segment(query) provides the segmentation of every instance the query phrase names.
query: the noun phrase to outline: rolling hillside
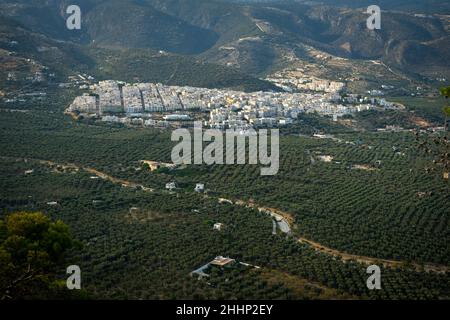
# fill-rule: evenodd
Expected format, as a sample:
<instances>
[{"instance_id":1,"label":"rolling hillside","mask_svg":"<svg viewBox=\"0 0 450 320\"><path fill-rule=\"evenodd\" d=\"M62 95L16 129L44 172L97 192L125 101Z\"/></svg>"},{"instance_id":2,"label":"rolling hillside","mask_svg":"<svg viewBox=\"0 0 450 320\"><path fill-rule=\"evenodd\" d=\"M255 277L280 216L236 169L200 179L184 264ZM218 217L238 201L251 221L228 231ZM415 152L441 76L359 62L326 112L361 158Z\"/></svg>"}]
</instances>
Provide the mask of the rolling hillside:
<instances>
[{"instance_id":1,"label":"rolling hillside","mask_svg":"<svg viewBox=\"0 0 450 320\"><path fill-rule=\"evenodd\" d=\"M449 19L444 14L448 5L445 1L434 1L433 8L439 8L441 15L420 15L398 10L403 7L418 13L425 4L424 0L408 6L405 1L382 2L382 8L386 10L383 14L381 30L371 31L366 28L367 15L364 9L352 9L319 5L311 6L302 1L298 2L286 1L253 2L244 1L238 3L220 0L115 0L111 1L97 0L81 0L73 2L81 6L83 17L83 26L80 31L70 32L64 26L64 8L73 1L48 0L44 7L37 1L24 1L0 0L2 14L22 23L31 30L41 33L49 37L81 44L94 43L99 46L113 48L140 48L166 51L179 54L198 55L210 62L240 67L243 72L259 75L266 73L278 65L289 50L302 59L301 51L307 46L337 56L354 59L380 59L389 65L410 72L429 75L449 76L449 69L446 63L450 57ZM327 4L350 5L349 1L321 1ZM364 7L366 2L358 3L357 7Z\"/></svg>"},{"instance_id":2,"label":"rolling hillside","mask_svg":"<svg viewBox=\"0 0 450 320\"><path fill-rule=\"evenodd\" d=\"M139 49L107 48L95 45L82 45L66 41L55 40L39 33L33 32L17 22L8 18L0 17L0 60L2 67L0 74L0 82L3 87L15 87L19 88L25 83L25 79L33 76L36 72L44 70L49 74L54 74L54 81L64 82L67 76L77 73L89 73L99 80L112 78L131 82L135 81L154 82L176 85L188 85L204 87L228 87L247 91L268 90L276 90L275 86L267 82L242 73L232 68L200 61L194 57L160 52L150 49ZM14 81L5 82L11 71L15 78L18 78Z\"/></svg>"}]
</instances>

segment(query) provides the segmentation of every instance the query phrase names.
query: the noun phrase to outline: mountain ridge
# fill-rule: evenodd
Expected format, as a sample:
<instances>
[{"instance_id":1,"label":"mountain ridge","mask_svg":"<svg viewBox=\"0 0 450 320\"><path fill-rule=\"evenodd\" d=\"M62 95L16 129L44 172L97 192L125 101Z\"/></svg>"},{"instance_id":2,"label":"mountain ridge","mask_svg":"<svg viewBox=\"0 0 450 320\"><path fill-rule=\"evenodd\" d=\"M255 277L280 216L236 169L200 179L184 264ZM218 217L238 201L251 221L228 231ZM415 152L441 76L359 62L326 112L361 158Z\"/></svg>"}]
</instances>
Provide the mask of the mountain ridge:
<instances>
[{"instance_id":1,"label":"mountain ridge","mask_svg":"<svg viewBox=\"0 0 450 320\"><path fill-rule=\"evenodd\" d=\"M431 78L450 77L450 72L447 62L450 58L450 19L444 15L423 15L406 12L382 11L382 30L368 30L365 23L369 15L361 8L347 8L325 5L330 1L322 1L321 5L308 5L303 1L276 1L251 3L247 1L231 2L220 0L92 0L64 1L48 0L43 7L37 0L25 1L0 0L0 8L5 16L20 22L29 29L55 39L67 41L82 45L94 44L99 47L122 49L139 49L160 50L175 54L191 56L204 62L234 67L255 77L262 77L288 63L285 56L292 54L298 59L309 59L303 52L309 48L313 48L327 54L349 59L378 60L393 68ZM71 1L82 8L82 30L70 32L64 25L66 15L64 9ZM394 1L393 5L404 5L404 1ZM349 3L341 0L340 4Z\"/></svg>"}]
</instances>

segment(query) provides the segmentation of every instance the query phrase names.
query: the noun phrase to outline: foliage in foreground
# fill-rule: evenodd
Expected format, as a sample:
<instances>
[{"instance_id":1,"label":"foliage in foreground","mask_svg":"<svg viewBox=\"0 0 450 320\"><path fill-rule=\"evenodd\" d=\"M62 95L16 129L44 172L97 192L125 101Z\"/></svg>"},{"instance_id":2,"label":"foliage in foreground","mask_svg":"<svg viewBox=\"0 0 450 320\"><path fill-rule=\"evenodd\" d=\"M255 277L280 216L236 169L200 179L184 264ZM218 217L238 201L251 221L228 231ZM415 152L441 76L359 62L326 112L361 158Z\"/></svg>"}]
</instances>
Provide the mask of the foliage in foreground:
<instances>
[{"instance_id":1,"label":"foliage in foreground","mask_svg":"<svg viewBox=\"0 0 450 320\"><path fill-rule=\"evenodd\" d=\"M66 282L58 280L55 274L58 267L62 265L65 252L75 244L70 233L68 226L61 221L52 222L48 217L39 212L16 212L5 217L0 223L0 296L2 300L13 299L24 299L36 297L43 298L55 298Z\"/></svg>"}]
</instances>

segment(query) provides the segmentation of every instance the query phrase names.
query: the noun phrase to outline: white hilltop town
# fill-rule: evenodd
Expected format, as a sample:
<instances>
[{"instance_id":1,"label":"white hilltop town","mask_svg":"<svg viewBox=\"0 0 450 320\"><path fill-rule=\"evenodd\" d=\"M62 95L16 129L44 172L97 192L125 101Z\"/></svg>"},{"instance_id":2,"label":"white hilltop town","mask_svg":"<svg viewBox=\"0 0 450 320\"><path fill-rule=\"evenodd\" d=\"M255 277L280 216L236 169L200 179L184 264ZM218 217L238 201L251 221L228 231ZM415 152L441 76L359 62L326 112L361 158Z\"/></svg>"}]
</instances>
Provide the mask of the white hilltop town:
<instances>
[{"instance_id":1,"label":"white hilltop town","mask_svg":"<svg viewBox=\"0 0 450 320\"><path fill-rule=\"evenodd\" d=\"M154 127L190 126L196 120L204 121L205 126L221 130L225 129L246 130L253 128L266 127L270 128L288 125L294 123L303 113L314 113L325 116L331 116L335 121L341 116L372 109L382 110L403 108L403 106L388 102L384 99L368 98L350 94L340 94L344 87L342 83L321 81L316 83L309 83L307 92L245 92L222 89L213 89L184 86L172 86L150 83L139 83L133 84L112 80L107 80L89 86L89 92L77 97L65 112L97 119L105 122Z\"/></svg>"}]
</instances>

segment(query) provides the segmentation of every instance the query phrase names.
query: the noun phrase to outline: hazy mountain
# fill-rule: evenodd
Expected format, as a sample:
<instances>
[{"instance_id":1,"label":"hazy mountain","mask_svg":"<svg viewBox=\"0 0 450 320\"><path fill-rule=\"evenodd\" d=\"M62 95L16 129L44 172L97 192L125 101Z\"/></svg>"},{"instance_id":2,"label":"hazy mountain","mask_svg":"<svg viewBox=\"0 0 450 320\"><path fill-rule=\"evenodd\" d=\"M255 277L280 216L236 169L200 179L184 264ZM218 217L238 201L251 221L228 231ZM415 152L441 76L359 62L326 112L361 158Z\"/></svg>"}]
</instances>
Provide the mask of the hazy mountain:
<instances>
[{"instance_id":1,"label":"hazy mountain","mask_svg":"<svg viewBox=\"0 0 450 320\"><path fill-rule=\"evenodd\" d=\"M188 54L201 52L212 46L218 37L213 31L193 26L178 19L155 9L142 1L125 1L119 0L105 1L99 0L65 1L57 1L51 0L46 2L43 7L41 3L34 1L1 1L2 7L2 12L12 18L16 19L31 29L56 38L84 42L94 41L99 44L110 46L159 49ZM82 28L81 32L68 30L65 26L65 8L70 4L79 4L82 14Z\"/></svg>"},{"instance_id":2,"label":"hazy mountain","mask_svg":"<svg viewBox=\"0 0 450 320\"><path fill-rule=\"evenodd\" d=\"M356 1L350 0L296 0L296 2L315 4L324 4L332 6L338 6L354 8L367 8L368 6L376 4L383 10L392 10L410 12L450 14L450 3L446 0L413 0L415 1L407 0L380 0L376 1L370 0L360 0ZM281 2L293 2L290 0L281 0Z\"/></svg>"},{"instance_id":3,"label":"hazy mountain","mask_svg":"<svg viewBox=\"0 0 450 320\"><path fill-rule=\"evenodd\" d=\"M18 22L14 20L0 16L0 65L2 66L0 74L0 86L4 85L9 73L13 73L17 78L15 85L20 86L27 77L33 76L35 72L44 70L55 75L54 81L65 82L68 75L84 72L94 76L98 79L114 79L132 82L136 81L157 82L173 85L190 85L202 87L225 87L248 91L267 90L276 90L275 86L267 82L242 73L232 68L200 61L194 57L160 52L150 49L138 49L106 48L95 45L82 45L67 41L56 40L30 30Z\"/></svg>"},{"instance_id":4,"label":"hazy mountain","mask_svg":"<svg viewBox=\"0 0 450 320\"><path fill-rule=\"evenodd\" d=\"M409 12L436 13L446 14L450 13L450 3L446 0L417 0L413 1L409 0L379 0L375 2L372 0L360 0L356 1L352 0L219 0L226 3L253 4L269 4L292 3L301 3L311 5L325 5L341 7L358 8L366 8L371 5L379 5L384 10L393 10Z\"/></svg>"},{"instance_id":5,"label":"hazy mountain","mask_svg":"<svg viewBox=\"0 0 450 320\"><path fill-rule=\"evenodd\" d=\"M426 15L396 11L383 11L381 30L369 31L366 26L367 14L364 9L314 5L315 1L240 1L210 0L89 0L68 1L48 0L44 2L35 0L25 1L0 0L0 9L3 14L22 23L31 30L44 34L49 37L83 44L94 43L99 46L114 48L142 48L167 51L172 53L196 55L209 62L238 67L245 72L257 75L266 73L277 66L286 54L293 54L303 60L302 50L309 46L331 54L354 59L379 59L392 66L416 73L431 72L449 73L447 62L450 57L449 19L442 15ZM448 6L447 1L433 0L432 5L426 5L427 1L417 1L412 4L402 0L380 2L382 9L421 12L420 7L428 7L444 12ZM81 5L83 17L81 31L70 31L65 28L65 8L69 3ZM319 3L364 8L368 1L332 1L324 0Z\"/></svg>"}]
</instances>

